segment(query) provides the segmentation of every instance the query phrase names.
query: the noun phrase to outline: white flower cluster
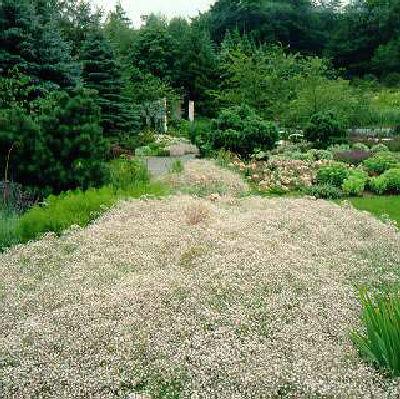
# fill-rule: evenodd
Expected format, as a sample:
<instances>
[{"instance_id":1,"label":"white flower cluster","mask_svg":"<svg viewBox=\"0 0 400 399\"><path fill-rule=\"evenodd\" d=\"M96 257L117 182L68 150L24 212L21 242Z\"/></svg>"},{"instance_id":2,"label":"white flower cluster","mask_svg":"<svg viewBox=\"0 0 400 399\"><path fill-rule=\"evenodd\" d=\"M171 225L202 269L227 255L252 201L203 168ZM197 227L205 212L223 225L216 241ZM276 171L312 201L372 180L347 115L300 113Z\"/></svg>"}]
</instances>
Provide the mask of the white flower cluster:
<instances>
[{"instance_id":1,"label":"white flower cluster","mask_svg":"<svg viewBox=\"0 0 400 399\"><path fill-rule=\"evenodd\" d=\"M234 196L239 196L249 191L248 186L238 174L226 169L219 168L213 161L207 160L194 160L185 164L184 171L179 174L173 174L166 176L167 182L175 188L183 192L193 194L198 194L202 196L213 194L228 194Z\"/></svg>"},{"instance_id":2,"label":"white flower cluster","mask_svg":"<svg viewBox=\"0 0 400 399\"><path fill-rule=\"evenodd\" d=\"M230 204L221 200L196 199L190 196L176 196L161 200L123 202L86 229L75 229L58 238L50 234L39 241L13 248L0 257L0 398L5 399L31 399L35 398L82 399L150 398L171 397L207 399L322 398L400 398L400 383L385 378L360 359L349 338L349 332L359 325L360 309L354 293L354 284L395 281L395 271L399 268L400 236L393 227L385 225L367 214L326 202L301 199L268 199L249 197ZM201 209L205 217L198 223L188 223L186 210Z\"/></svg>"}]
</instances>

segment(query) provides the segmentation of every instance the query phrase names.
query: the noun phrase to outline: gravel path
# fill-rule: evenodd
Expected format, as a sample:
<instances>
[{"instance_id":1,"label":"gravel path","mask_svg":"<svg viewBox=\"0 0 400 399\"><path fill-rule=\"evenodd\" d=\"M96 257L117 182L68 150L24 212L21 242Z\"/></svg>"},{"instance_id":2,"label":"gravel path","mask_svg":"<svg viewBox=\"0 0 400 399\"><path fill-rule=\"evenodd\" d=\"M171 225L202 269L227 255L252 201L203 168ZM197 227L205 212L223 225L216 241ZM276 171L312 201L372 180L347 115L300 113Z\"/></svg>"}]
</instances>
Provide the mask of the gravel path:
<instances>
[{"instance_id":1,"label":"gravel path","mask_svg":"<svg viewBox=\"0 0 400 399\"><path fill-rule=\"evenodd\" d=\"M383 378L359 359L349 339L349 331L358 326L359 310L355 295L354 284L370 283L396 280L394 272L399 268L400 236L394 229L361 212L326 202L303 199L217 198L210 200L181 195L164 199L123 202L88 228L72 230L60 238L49 235L39 241L15 248L0 257L0 398L102 398L127 398L135 392L148 392L151 398L253 399L258 398L399 398L400 383Z\"/></svg>"}]
</instances>

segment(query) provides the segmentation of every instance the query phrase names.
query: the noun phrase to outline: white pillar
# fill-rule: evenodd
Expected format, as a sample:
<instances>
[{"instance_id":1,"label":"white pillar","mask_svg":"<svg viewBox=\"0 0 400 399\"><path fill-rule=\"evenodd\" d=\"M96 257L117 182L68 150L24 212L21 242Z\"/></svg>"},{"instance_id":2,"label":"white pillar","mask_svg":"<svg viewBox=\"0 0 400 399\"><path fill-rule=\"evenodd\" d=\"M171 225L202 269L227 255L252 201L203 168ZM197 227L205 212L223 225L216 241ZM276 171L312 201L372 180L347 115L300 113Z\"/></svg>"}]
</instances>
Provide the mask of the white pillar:
<instances>
[{"instance_id":1,"label":"white pillar","mask_svg":"<svg viewBox=\"0 0 400 399\"><path fill-rule=\"evenodd\" d=\"M165 98L163 99L164 111L164 133L167 133L167 98Z\"/></svg>"},{"instance_id":2,"label":"white pillar","mask_svg":"<svg viewBox=\"0 0 400 399\"><path fill-rule=\"evenodd\" d=\"M195 119L195 102L191 100L189 102L189 119L192 123Z\"/></svg>"}]
</instances>

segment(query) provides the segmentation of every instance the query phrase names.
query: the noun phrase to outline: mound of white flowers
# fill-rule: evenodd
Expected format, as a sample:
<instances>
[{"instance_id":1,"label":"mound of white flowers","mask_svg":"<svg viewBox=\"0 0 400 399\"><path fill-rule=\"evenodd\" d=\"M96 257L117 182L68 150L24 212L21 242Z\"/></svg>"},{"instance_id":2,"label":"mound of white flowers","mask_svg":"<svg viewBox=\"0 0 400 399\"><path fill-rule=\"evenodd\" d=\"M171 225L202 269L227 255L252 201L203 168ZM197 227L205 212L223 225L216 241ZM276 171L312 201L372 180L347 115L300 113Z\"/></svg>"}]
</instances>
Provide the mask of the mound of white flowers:
<instances>
[{"instance_id":1,"label":"mound of white flowers","mask_svg":"<svg viewBox=\"0 0 400 399\"><path fill-rule=\"evenodd\" d=\"M303 199L265 199L252 197L230 201L218 196L211 200L177 196L166 199L124 202L86 229L75 229L58 238L50 234L39 241L15 248L0 257L0 398L43 398L202 398L206 399L287 398L398 398L400 394L399 382L386 379L360 359L349 338L349 332L359 326L359 310L354 285L395 279L394 270L399 267L400 236L394 229L363 213L326 202Z\"/></svg>"}]
</instances>

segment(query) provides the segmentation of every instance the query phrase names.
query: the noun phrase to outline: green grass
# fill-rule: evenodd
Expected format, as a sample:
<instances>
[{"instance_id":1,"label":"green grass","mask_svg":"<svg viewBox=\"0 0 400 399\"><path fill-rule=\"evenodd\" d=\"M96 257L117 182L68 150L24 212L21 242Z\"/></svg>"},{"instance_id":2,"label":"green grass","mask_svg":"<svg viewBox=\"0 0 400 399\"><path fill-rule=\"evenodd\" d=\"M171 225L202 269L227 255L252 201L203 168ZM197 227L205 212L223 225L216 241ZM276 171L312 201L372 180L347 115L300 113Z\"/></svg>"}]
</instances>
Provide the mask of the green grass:
<instances>
[{"instance_id":1,"label":"green grass","mask_svg":"<svg viewBox=\"0 0 400 399\"><path fill-rule=\"evenodd\" d=\"M18 216L14 213L10 211L6 210L0 210L0 253L3 247L4 248L11 246L19 242L19 239L17 233Z\"/></svg>"},{"instance_id":2,"label":"green grass","mask_svg":"<svg viewBox=\"0 0 400 399\"><path fill-rule=\"evenodd\" d=\"M165 185L158 183L140 183L122 190L109 186L103 187L99 189L90 189L86 191L70 191L57 196L50 196L46 201L46 206L35 206L21 216L17 224L16 231L20 242L25 242L31 239L37 238L44 233L51 231L56 233L60 233L73 225L86 226L119 200L126 198L138 198L145 195L149 195L158 197L168 194L168 189Z\"/></svg>"},{"instance_id":3,"label":"green grass","mask_svg":"<svg viewBox=\"0 0 400 399\"><path fill-rule=\"evenodd\" d=\"M17 243L23 243L38 238L46 232L54 232L58 234L74 225L85 227L121 199L138 198L144 196L160 197L169 194L169 187L159 182L151 182L147 169L139 160L120 159L109 162L110 174L109 184L97 189L93 188L85 191L80 190L68 191L59 195L51 195L44 201L45 205L36 205L21 215L0 209L0 251Z\"/></svg>"},{"instance_id":4,"label":"green grass","mask_svg":"<svg viewBox=\"0 0 400 399\"><path fill-rule=\"evenodd\" d=\"M350 198L349 200L353 205L356 209L365 210L375 215L380 218L388 216L392 220L396 222L400 228L400 196L369 196L365 197Z\"/></svg>"}]
</instances>

